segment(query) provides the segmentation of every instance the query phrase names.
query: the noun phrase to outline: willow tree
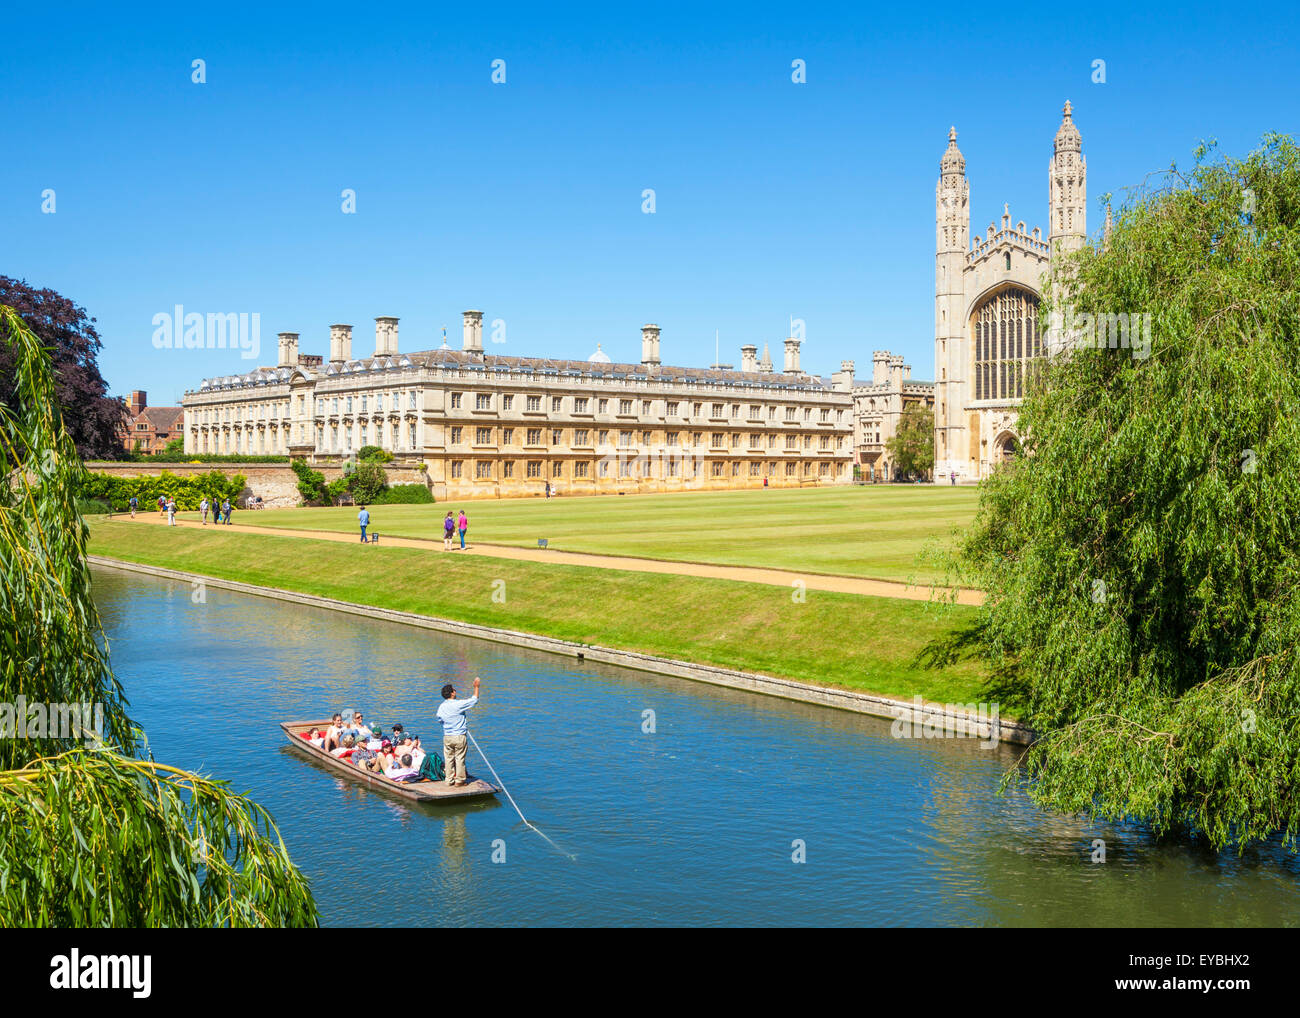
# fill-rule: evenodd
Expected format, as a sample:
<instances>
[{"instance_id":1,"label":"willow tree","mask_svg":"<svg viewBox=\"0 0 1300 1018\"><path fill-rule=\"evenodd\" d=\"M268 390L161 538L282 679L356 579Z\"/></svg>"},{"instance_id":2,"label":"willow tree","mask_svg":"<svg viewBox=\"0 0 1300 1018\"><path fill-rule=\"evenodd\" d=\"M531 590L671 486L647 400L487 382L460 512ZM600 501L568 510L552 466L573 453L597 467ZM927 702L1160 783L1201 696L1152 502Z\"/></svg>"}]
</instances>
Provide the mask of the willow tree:
<instances>
[{"instance_id":1,"label":"willow tree","mask_svg":"<svg viewBox=\"0 0 1300 1018\"><path fill-rule=\"evenodd\" d=\"M967 576L988 591L981 627L983 646L1042 737L1026 754L1029 792L1043 806L1100 819L1141 819L1157 833L1194 832L1218 848L1279 837L1294 850L1300 814L1300 295L1300 151L1289 137L1271 136L1245 160L1208 159L1204 146L1187 176L1172 169L1167 177L1130 195L1107 239L1077 252L1049 287L1044 309L1069 347L1045 361L1019 412L1022 448L1010 465L983 484L977 520L963 547ZM1095 328L1129 315L1129 343Z\"/></svg>"},{"instance_id":2,"label":"willow tree","mask_svg":"<svg viewBox=\"0 0 1300 1018\"><path fill-rule=\"evenodd\" d=\"M127 714L127 701L110 667L85 557L87 530L76 509L75 494L84 469L58 411L49 355L13 309L0 305L0 337L13 357L14 409L0 408L0 926L178 926L315 925L318 916L306 879L292 863L269 813L223 784L139 755L140 733ZM69 724L64 705L98 704L102 724L90 709L88 731Z\"/></svg>"}]
</instances>

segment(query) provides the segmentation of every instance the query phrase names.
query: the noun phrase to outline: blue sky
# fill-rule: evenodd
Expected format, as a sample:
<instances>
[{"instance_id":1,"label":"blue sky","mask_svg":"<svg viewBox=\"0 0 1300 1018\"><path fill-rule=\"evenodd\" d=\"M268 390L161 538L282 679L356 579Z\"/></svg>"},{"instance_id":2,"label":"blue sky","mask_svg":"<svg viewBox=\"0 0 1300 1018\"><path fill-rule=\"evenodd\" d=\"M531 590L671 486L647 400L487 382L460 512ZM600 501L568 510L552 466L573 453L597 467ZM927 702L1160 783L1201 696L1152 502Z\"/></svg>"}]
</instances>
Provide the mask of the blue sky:
<instances>
[{"instance_id":1,"label":"blue sky","mask_svg":"<svg viewBox=\"0 0 1300 1018\"><path fill-rule=\"evenodd\" d=\"M1296 13L1198 3L1060 14L1060 5L893 5L541 5L300 6L32 7L7 12L0 95L10 140L0 164L0 273L54 288L89 309L105 342L100 364L114 392L146 388L153 404L173 403L201 378L250 368L233 351L156 350L152 317L182 303L187 311L260 313L263 363L275 363L275 332L299 331L304 352L327 353L330 323L354 324L354 356L372 352L375 315L399 315L402 350L460 343L460 311L473 306L506 323L506 341L489 352L586 358L599 342L614 359L640 360L640 325L659 323L666 363L710 364L717 329L725 361L739 363L739 345L770 343L777 365L791 315L806 322L803 367L826 374L851 357L866 374L874 348L904 353L918 378L933 377L934 186L949 124L957 125L973 194L972 229L981 231L1009 201L1013 220L1046 227L1047 165L1064 100L1072 100L1089 164L1089 229L1101 226L1096 199L1190 156L1198 139L1216 137L1223 152L1243 156L1270 129L1300 134L1293 77L1300 60ZM192 60L206 61L206 84L191 83ZM341 212L343 189L356 191L356 214ZM807 83L791 82L793 60L806 61ZM506 84L490 82L495 59L506 61ZM643 189L655 189L656 213L642 213ZM1106 60L1106 83L1092 83L1093 60ZM41 213L44 190L55 190L56 213Z\"/></svg>"}]
</instances>

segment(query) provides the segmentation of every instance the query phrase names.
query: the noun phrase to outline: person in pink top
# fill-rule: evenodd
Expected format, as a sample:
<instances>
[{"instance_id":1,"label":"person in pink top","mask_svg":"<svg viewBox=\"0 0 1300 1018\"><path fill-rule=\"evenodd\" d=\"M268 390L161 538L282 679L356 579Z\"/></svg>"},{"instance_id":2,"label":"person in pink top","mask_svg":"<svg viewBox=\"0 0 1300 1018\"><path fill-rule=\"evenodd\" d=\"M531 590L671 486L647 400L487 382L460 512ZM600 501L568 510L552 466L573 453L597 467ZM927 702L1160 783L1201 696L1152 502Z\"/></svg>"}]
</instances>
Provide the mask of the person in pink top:
<instances>
[{"instance_id":1,"label":"person in pink top","mask_svg":"<svg viewBox=\"0 0 1300 1018\"><path fill-rule=\"evenodd\" d=\"M468 519L466 514L463 509L458 516L458 528L460 540L460 546L461 550L465 550L465 540L468 527Z\"/></svg>"}]
</instances>

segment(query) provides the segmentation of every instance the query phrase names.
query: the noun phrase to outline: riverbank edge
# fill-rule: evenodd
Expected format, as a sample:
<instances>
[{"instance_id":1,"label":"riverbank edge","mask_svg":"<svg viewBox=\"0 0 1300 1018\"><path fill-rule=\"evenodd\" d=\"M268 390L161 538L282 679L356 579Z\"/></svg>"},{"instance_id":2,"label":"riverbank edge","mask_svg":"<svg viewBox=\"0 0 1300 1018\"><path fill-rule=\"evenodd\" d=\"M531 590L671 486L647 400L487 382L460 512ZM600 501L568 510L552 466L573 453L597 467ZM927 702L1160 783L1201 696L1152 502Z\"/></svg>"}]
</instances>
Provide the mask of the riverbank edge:
<instances>
[{"instance_id":1,"label":"riverbank edge","mask_svg":"<svg viewBox=\"0 0 1300 1018\"><path fill-rule=\"evenodd\" d=\"M916 737L947 737L974 738L1024 745L1033 741L1033 732L1021 722L984 717L946 705L912 702L759 674L517 631L474 624L232 580L97 555L86 556L90 565L187 582L199 581L213 587L372 618L575 658L579 662L592 661L862 714L899 722ZM924 736L924 729L934 731L936 735Z\"/></svg>"}]
</instances>

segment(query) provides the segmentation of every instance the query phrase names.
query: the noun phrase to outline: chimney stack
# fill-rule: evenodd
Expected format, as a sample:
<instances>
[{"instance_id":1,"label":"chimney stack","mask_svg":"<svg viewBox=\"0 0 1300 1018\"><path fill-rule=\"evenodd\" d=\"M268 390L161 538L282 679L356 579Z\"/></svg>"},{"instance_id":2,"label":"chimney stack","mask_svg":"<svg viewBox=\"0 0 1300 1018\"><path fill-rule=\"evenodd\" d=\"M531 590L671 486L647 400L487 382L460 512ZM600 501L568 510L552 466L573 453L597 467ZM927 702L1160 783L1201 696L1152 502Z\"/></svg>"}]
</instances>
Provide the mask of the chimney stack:
<instances>
[{"instance_id":1,"label":"chimney stack","mask_svg":"<svg viewBox=\"0 0 1300 1018\"><path fill-rule=\"evenodd\" d=\"M801 340L791 337L784 340L785 353L784 362L784 373L801 374L799 352Z\"/></svg>"},{"instance_id":2,"label":"chimney stack","mask_svg":"<svg viewBox=\"0 0 1300 1018\"><path fill-rule=\"evenodd\" d=\"M375 356L392 356L398 354L398 317L383 316L375 319L376 329Z\"/></svg>"},{"instance_id":3,"label":"chimney stack","mask_svg":"<svg viewBox=\"0 0 1300 1018\"><path fill-rule=\"evenodd\" d=\"M758 372L757 345L746 344L741 347L742 357L742 365L741 370L744 372Z\"/></svg>"},{"instance_id":4,"label":"chimney stack","mask_svg":"<svg viewBox=\"0 0 1300 1018\"><path fill-rule=\"evenodd\" d=\"M851 360L842 360L840 371L832 374L832 388L836 391L852 392L854 384L855 361Z\"/></svg>"},{"instance_id":5,"label":"chimney stack","mask_svg":"<svg viewBox=\"0 0 1300 1018\"><path fill-rule=\"evenodd\" d=\"M350 361L351 357L352 325L336 324L330 327L330 349L329 362L335 364Z\"/></svg>"},{"instance_id":6,"label":"chimney stack","mask_svg":"<svg viewBox=\"0 0 1300 1018\"><path fill-rule=\"evenodd\" d=\"M465 310L463 314L463 351L483 354L482 330L483 312L478 310Z\"/></svg>"},{"instance_id":7,"label":"chimney stack","mask_svg":"<svg viewBox=\"0 0 1300 1018\"><path fill-rule=\"evenodd\" d=\"M138 416L147 406L147 395L145 391L141 390L135 390L131 392L129 404L130 414L133 417Z\"/></svg>"},{"instance_id":8,"label":"chimney stack","mask_svg":"<svg viewBox=\"0 0 1300 1018\"><path fill-rule=\"evenodd\" d=\"M278 334L278 348L279 352L278 367L297 367L299 359L298 354L298 347L299 333L283 332Z\"/></svg>"},{"instance_id":9,"label":"chimney stack","mask_svg":"<svg viewBox=\"0 0 1300 1018\"><path fill-rule=\"evenodd\" d=\"M647 324L642 326L642 364L647 366L660 364L660 327L655 324Z\"/></svg>"}]
</instances>

